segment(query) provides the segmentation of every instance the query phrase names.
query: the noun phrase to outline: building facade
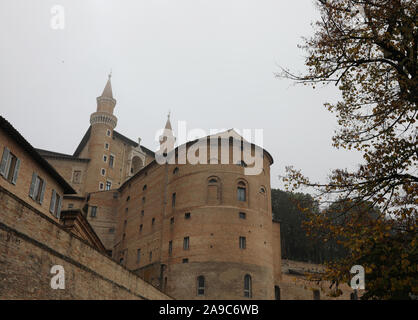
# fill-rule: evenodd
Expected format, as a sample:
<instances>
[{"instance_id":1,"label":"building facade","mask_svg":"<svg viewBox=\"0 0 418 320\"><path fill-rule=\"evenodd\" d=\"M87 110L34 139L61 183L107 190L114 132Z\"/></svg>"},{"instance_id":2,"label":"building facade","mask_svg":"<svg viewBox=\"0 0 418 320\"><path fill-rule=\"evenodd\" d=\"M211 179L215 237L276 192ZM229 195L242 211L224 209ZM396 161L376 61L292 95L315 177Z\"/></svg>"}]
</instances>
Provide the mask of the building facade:
<instances>
[{"instance_id":1,"label":"building facade","mask_svg":"<svg viewBox=\"0 0 418 320\"><path fill-rule=\"evenodd\" d=\"M64 210L63 205L63 197L77 193L70 185L29 143L7 120L0 116L0 300L9 299L172 299L165 294L110 258L106 253L104 245L80 209ZM56 270L61 270L63 277L62 285L59 289L53 286Z\"/></svg>"},{"instance_id":2,"label":"building facade","mask_svg":"<svg viewBox=\"0 0 418 320\"><path fill-rule=\"evenodd\" d=\"M265 149L260 153L262 166L260 173L255 175L244 174L247 164L241 160L237 162L235 158L243 159L244 144L248 145L253 155L257 146L248 143L232 130L206 137L205 149L197 149L194 141L175 147L169 118L165 126L164 135L160 140L161 146L170 146L162 154L176 161L167 163L157 161L157 154L141 145L141 140L133 141L116 131L117 119L114 113L116 102L113 95L110 76L101 96L97 98L97 108L90 118L90 126L74 153L69 155L38 149L39 153L60 173L77 193L63 195L62 205L65 210L81 210L101 241L107 253L114 260L162 291L177 299L272 299L276 297L281 275L280 234L280 223L272 220L270 177L270 167L274 160ZM182 153L194 153L201 161L196 163L188 159L181 163ZM219 161L225 154L234 161L223 162Z\"/></svg>"}]
</instances>

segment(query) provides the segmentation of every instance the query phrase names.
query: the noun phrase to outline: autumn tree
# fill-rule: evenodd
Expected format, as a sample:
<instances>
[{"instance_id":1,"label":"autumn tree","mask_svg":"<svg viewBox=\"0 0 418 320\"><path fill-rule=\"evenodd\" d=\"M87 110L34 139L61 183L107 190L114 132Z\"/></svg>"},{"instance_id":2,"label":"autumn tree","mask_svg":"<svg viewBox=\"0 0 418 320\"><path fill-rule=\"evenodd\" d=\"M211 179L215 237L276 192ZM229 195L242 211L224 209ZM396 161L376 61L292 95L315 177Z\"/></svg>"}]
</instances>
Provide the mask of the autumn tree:
<instances>
[{"instance_id":1,"label":"autumn tree","mask_svg":"<svg viewBox=\"0 0 418 320\"><path fill-rule=\"evenodd\" d=\"M321 235L324 242L336 238L351 252L344 260L331 263L325 276L336 283L349 282L351 266L359 264L366 268L366 292L363 299L407 299L412 295L418 295L417 248L418 169L417 126L417 52L418 46L417 1L413 0L317 0L316 5L322 18L314 24L314 35L301 46L307 53L305 73L298 74L284 68L278 76L314 86L318 84L333 84L339 88L343 98L335 104L325 103L326 108L336 115L339 126L333 138L335 148L354 149L362 153L364 159L356 170L336 169L331 172L326 183L313 182L299 170L289 166L284 180L287 188L292 191L303 186L314 188L316 198L321 204L334 203L332 212L326 209L318 213L308 212L310 218L306 225L309 234ZM374 219L367 218L372 210L379 213ZM354 209L356 214L346 215Z\"/></svg>"}]
</instances>

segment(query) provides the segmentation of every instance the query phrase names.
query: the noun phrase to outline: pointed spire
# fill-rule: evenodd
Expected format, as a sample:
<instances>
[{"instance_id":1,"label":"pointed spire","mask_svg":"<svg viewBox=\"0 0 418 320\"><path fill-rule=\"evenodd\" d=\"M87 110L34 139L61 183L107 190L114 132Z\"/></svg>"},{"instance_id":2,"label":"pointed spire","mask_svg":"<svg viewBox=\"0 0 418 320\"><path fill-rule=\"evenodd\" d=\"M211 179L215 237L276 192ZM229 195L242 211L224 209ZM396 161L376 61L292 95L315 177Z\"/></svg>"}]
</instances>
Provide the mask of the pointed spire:
<instances>
[{"instance_id":1,"label":"pointed spire","mask_svg":"<svg viewBox=\"0 0 418 320\"><path fill-rule=\"evenodd\" d=\"M100 96L96 98L97 104L97 112L103 112L114 115L113 114L114 108L116 104L116 100L113 97L111 82L112 71L108 74L108 79L105 87L101 95L102 96Z\"/></svg>"},{"instance_id":2,"label":"pointed spire","mask_svg":"<svg viewBox=\"0 0 418 320\"><path fill-rule=\"evenodd\" d=\"M172 130L172 128L170 120L170 111L168 112L167 121L165 126L165 130L166 129Z\"/></svg>"},{"instance_id":3,"label":"pointed spire","mask_svg":"<svg viewBox=\"0 0 418 320\"><path fill-rule=\"evenodd\" d=\"M108 76L108 80L101 96L103 97L112 98L113 100L113 95L112 91L111 82L112 70Z\"/></svg>"}]
</instances>

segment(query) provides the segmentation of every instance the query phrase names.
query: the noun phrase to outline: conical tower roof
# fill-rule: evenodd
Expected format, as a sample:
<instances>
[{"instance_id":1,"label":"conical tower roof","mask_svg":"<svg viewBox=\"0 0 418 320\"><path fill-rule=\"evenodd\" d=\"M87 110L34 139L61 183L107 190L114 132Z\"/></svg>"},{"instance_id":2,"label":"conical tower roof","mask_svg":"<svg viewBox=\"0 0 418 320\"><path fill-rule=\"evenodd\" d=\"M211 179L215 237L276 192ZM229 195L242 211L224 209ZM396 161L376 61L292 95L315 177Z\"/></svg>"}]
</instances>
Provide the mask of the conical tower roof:
<instances>
[{"instance_id":1,"label":"conical tower roof","mask_svg":"<svg viewBox=\"0 0 418 320\"><path fill-rule=\"evenodd\" d=\"M167 118L166 124L165 125L165 129L172 130L172 128L170 120L170 113L169 111Z\"/></svg>"},{"instance_id":2,"label":"conical tower roof","mask_svg":"<svg viewBox=\"0 0 418 320\"><path fill-rule=\"evenodd\" d=\"M101 96L103 97L112 98L113 100L113 96L111 82L111 72L108 77L108 80Z\"/></svg>"}]
</instances>

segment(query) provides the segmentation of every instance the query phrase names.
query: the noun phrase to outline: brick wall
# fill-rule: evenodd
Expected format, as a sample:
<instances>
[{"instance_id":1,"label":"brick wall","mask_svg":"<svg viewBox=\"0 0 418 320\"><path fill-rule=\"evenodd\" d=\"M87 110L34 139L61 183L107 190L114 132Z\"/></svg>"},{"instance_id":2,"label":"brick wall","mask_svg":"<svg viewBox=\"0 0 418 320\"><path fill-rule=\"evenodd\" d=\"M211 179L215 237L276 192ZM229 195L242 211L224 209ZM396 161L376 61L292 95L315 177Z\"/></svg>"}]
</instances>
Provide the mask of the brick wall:
<instances>
[{"instance_id":1,"label":"brick wall","mask_svg":"<svg viewBox=\"0 0 418 320\"><path fill-rule=\"evenodd\" d=\"M169 297L121 266L105 255L101 254L76 236L67 232L56 222L6 190L0 187L0 299L169 299ZM50 284L51 277L50 270L53 265L63 265L65 272L65 290L51 289Z\"/></svg>"}]
</instances>

